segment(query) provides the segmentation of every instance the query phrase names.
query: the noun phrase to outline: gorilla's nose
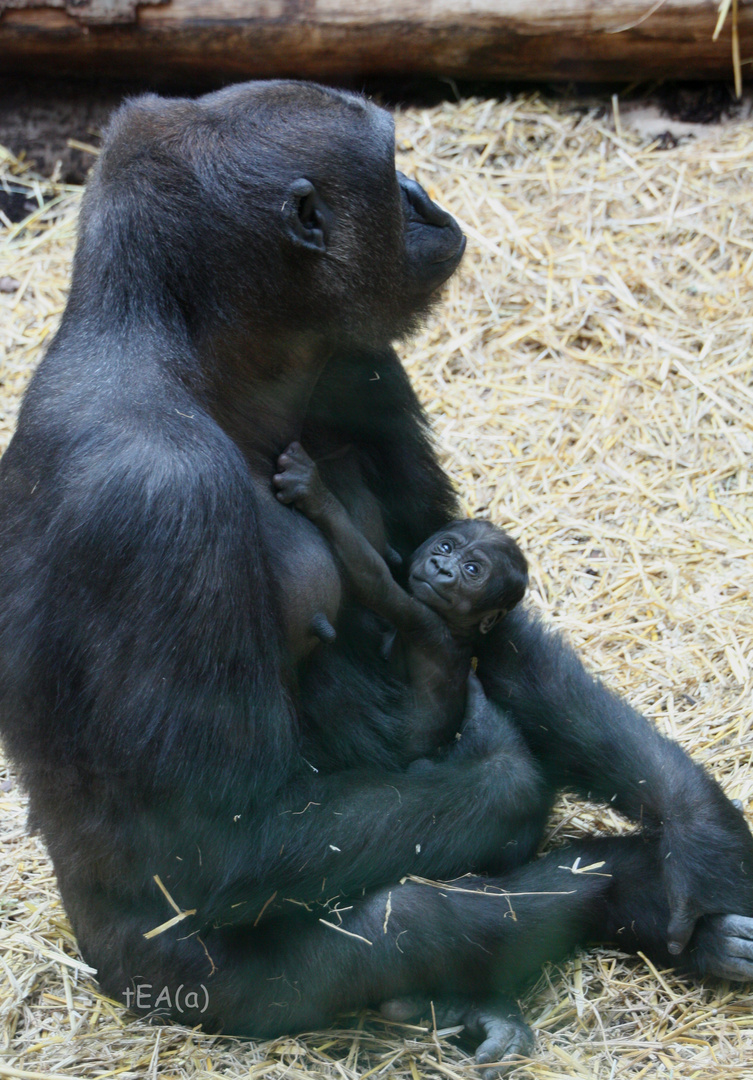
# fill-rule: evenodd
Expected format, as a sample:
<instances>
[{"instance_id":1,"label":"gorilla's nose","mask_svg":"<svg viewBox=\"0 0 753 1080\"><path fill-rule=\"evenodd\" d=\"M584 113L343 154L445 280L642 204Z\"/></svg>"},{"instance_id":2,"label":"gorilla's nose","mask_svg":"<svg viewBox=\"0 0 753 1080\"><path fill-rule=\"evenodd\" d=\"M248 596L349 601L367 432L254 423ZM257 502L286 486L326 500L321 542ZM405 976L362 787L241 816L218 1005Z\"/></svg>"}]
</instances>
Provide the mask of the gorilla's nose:
<instances>
[{"instance_id":1,"label":"gorilla's nose","mask_svg":"<svg viewBox=\"0 0 753 1080\"><path fill-rule=\"evenodd\" d=\"M397 176L400 187L411 210L429 224L438 227L444 227L455 223L449 213L434 203L421 185L398 171Z\"/></svg>"},{"instance_id":2,"label":"gorilla's nose","mask_svg":"<svg viewBox=\"0 0 753 1080\"><path fill-rule=\"evenodd\" d=\"M439 560L436 556L432 556L430 562L434 569L437 575L449 579L453 579L455 575L454 568Z\"/></svg>"}]
</instances>

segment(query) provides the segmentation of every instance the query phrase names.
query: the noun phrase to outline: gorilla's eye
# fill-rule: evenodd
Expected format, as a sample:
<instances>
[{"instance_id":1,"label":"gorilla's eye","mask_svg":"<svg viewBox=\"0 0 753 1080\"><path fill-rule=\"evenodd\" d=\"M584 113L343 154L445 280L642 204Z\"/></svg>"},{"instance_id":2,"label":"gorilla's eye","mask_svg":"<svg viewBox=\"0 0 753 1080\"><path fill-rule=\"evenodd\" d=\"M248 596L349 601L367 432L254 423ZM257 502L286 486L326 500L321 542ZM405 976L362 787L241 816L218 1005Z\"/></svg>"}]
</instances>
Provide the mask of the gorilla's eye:
<instances>
[{"instance_id":1,"label":"gorilla's eye","mask_svg":"<svg viewBox=\"0 0 753 1080\"><path fill-rule=\"evenodd\" d=\"M469 575L473 577L477 576L480 572L480 568L478 564L471 562L464 564L464 568Z\"/></svg>"},{"instance_id":2,"label":"gorilla's eye","mask_svg":"<svg viewBox=\"0 0 753 1080\"><path fill-rule=\"evenodd\" d=\"M447 540L439 542L437 550L445 554L449 554L453 551L453 546L451 542Z\"/></svg>"}]
</instances>

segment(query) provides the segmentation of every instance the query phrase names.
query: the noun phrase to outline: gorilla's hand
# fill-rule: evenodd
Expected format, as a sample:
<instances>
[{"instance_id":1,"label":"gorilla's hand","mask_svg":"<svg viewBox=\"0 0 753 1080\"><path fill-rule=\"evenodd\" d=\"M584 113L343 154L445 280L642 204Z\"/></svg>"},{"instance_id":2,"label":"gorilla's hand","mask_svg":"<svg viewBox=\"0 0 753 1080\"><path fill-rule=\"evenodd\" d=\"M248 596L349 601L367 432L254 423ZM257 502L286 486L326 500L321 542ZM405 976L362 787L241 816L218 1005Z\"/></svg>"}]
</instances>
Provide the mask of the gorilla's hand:
<instances>
[{"instance_id":1,"label":"gorilla's hand","mask_svg":"<svg viewBox=\"0 0 753 1080\"><path fill-rule=\"evenodd\" d=\"M308 517L313 518L318 514L324 501L328 497L328 492L320 476L317 466L298 442L292 442L278 459L278 472L272 477L278 499L285 504L293 504Z\"/></svg>"},{"instance_id":2,"label":"gorilla's hand","mask_svg":"<svg viewBox=\"0 0 753 1080\"><path fill-rule=\"evenodd\" d=\"M702 774L705 790L700 790L700 783L685 814L676 811L663 825L660 840L660 862L670 910L667 938L669 952L676 957L682 954L692 937L701 916L720 916L724 913L738 918L737 928L749 927L742 939L753 938L753 840L742 812L728 800L714 782ZM747 952L742 954L717 917L699 924L692 966L701 973L720 974L723 967L743 971L742 967L731 960L747 959ZM753 963L748 962L745 974L737 974L735 978L753 978Z\"/></svg>"},{"instance_id":3,"label":"gorilla's hand","mask_svg":"<svg viewBox=\"0 0 753 1080\"><path fill-rule=\"evenodd\" d=\"M688 960L692 969L706 975L712 975L732 981L746 982L753 981L753 918L733 915L717 915L700 918L688 952Z\"/></svg>"}]
</instances>

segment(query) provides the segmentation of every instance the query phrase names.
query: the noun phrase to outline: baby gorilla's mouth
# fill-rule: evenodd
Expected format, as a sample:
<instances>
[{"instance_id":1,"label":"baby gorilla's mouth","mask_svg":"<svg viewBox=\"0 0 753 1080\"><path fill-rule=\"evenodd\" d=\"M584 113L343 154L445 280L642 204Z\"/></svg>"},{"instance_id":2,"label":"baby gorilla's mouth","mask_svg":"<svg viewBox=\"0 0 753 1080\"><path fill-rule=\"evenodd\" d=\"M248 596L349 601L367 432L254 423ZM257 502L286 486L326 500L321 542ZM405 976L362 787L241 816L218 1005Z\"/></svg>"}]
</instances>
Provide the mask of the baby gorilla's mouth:
<instances>
[{"instance_id":1,"label":"baby gorilla's mouth","mask_svg":"<svg viewBox=\"0 0 753 1080\"><path fill-rule=\"evenodd\" d=\"M409 581L412 593L416 598L433 607L437 607L437 600L443 607L448 605L452 602L434 587L431 583L423 579L411 575Z\"/></svg>"}]
</instances>

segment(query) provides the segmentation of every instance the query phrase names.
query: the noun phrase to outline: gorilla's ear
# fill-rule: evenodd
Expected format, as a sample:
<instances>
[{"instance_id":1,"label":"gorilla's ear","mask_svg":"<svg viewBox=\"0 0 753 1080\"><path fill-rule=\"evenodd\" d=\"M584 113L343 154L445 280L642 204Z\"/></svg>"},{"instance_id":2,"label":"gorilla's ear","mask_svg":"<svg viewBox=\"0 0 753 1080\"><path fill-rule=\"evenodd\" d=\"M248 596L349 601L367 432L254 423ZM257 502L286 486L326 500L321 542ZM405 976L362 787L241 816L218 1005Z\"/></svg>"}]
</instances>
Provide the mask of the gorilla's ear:
<instances>
[{"instance_id":1,"label":"gorilla's ear","mask_svg":"<svg viewBox=\"0 0 753 1080\"><path fill-rule=\"evenodd\" d=\"M329 210L309 180L301 178L292 182L286 194L282 209L284 226L287 236L295 245L304 247L316 252L323 253L327 250Z\"/></svg>"},{"instance_id":2,"label":"gorilla's ear","mask_svg":"<svg viewBox=\"0 0 753 1080\"><path fill-rule=\"evenodd\" d=\"M506 613L506 609L500 609L488 613L484 616L479 624L479 632L482 634L487 634L494 626Z\"/></svg>"}]
</instances>

